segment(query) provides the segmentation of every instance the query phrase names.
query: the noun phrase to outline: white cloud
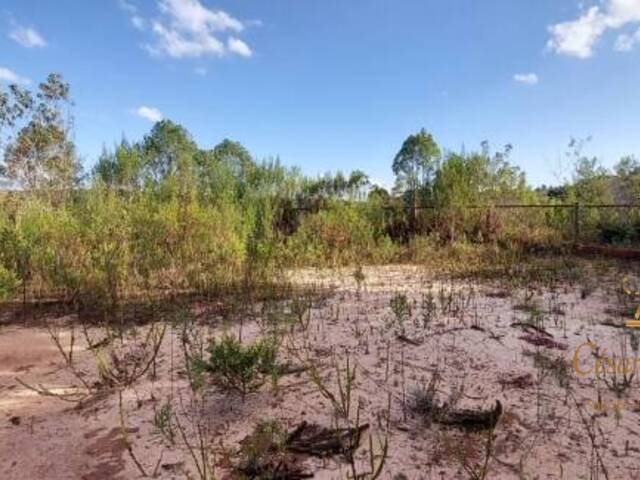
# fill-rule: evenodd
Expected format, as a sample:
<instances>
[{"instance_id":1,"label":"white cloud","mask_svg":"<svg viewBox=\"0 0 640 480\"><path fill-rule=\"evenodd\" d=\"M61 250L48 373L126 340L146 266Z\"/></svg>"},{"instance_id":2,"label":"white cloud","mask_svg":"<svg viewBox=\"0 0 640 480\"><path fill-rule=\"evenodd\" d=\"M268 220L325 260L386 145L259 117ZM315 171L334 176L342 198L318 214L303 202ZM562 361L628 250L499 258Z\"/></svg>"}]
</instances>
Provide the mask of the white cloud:
<instances>
[{"instance_id":1,"label":"white cloud","mask_svg":"<svg viewBox=\"0 0 640 480\"><path fill-rule=\"evenodd\" d=\"M224 11L209 8L202 4L200 0L157 0L159 15L155 18L147 20L140 15L137 7L128 0L119 0L121 8L128 13L134 26L140 30L144 30L149 24L153 40L143 45L146 50L156 56L167 56L178 59L187 58L198 58L208 56L220 57L230 54L246 57L250 57L253 53L249 45L235 36L230 36L225 43L219 36L228 33L237 35L245 30L245 24Z\"/></svg>"},{"instance_id":2,"label":"white cloud","mask_svg":"<svg viewBox=\"0 0 640 480\"><path fill-rule=\"evenodd\" d=\"M164 117L161 111L155 107L141 106L134 110L134 114L140 117L155 123L161 121Z\"/></svg>"},{"instance_id":3,"label":"white cloud","mask_svg":"<svg viewBox=\"0 0 640 480\"><path fill-rule=\"evenodd\" d=\"M4 67L0 67L0 81L4 81L10 83L27 85L31 83L31 81L29 78L20 76L13 71L9 69Z\"/></svg>"},{"instance_id":4,"label":"white cloud","mask_svg":"<svg viewBox=\"0 0 640 480\"><path fill-rule=\"evenodd\" d=\"M592 7L586 13L576 20L562 23L548 27L552 37L548 42L548 47L556 53L581 58L587 58L592 55L594 45L607 28L605 23L604 16L600 11L599 7Z\"/></svg>"},{"instance_id":5,"label":"white cloud","mask_svg":"<svg viewBox=\"0 0 640 480\"><path fill-rule=\"evenodd\" d=\"M39 32L33 28L29 27L17 26L9 33L9 37L21 45L27 48L44 48L47 44L45 40Z\"/></svg>"},{"instance_id":6,"label":"white cloud","mask_svg":"<svg viewBox=\"0 0 640 480\"><path fill-rule=\"evenodd\" d=\"M133 26L137 29L141 31L145 29L145 24L146 24L145 20L141 17L137 15L133 15L131 18L131 22Z\"/></svg>"},{"instance_id":7,"label":"white cloud","mask_svg":"<svg viewBox=\"0 0 640 480\"><path fill-rule=\"evenodd\" d=\"M640 0L609 0L606 2L608 5L608 22L611 28L619 28L628 23L636 22L640 22Z\"/></svg>"},{"instance_id":8,"label":"white cloud","mask_svg":"<svg viewBox=\"0 0 640 480\"><path fill-rule=\"evenodd\" d=\"M146 21L139 13L137 6L127 0L118 0L119 7L130 16L130 21L134 28L141 31L145 30L146 26Z\"/></svg>"},{"instance_id":9,"label":"white cloud","mask_svg":"<svg viewBox=\"0 0 640 480\"><path fill-rule=\"evenodd\" d=\"M177 29L168 27L157 21L153 23L153 31L156 36L156 43L150 46L150 50L158 55L165 54L174 58L199 57L206 55L222 56L225 51L224 44L212 35L207 34L203 35L194 35L186 34Z\"/></svg>"},{"instance_id":10,"label":"white cloud","mask_svg":"<svg viewBox=\"0 0 640 480\"><path fill-rule=\"evenodd\" d=\"M525 84L529 85L533 85L538 84L539 80L538 76L534 73L527 73L525 74L515 74L513 77L514 81Z\"/></svg>"},{"instance_id":11,"label":"white cloud","mask_svg":"<svg viewBox=\"0 0 640 480\"><path fill-rule=\"evenodd\" d=\"M620 52L625 52L629 51L633 49L635 45L640 43L640 28L636 32L630 35L628 34L622 34L617 37L614 49Z\"/></svg>"},{"instance_id":12,"label":"white cloud","mask_svg":"<svg viewBox=\"0 0 640 480\"><path fill-rule=\"evenodd\" d=\"M137 14L137 7L133 4L131 3L127 0L118 0L118 3L121 9L132 15L133 15Z\"/></svg>"},{"instance_id":13,"label":"white cloud","mask_svg":"<svg viewBox=\"0 0 640 480\"><path fill-rule=\"evenodd\" d=\"M229 51L238 55L245 57L251 57L253 53L250 47L246 43L241 40L234 37L229 37L227 43L227 47Z\"/></svg>"},{"instance_id":14,"label":"white cloud","mask_svg":"<svg viewBox=\"0 0 640 480\"><path fill-rule=\"evenodd\" d=\"M264 26L264 24L262 20L258 19L254 19L252 20L248 20L244 21L244 25L247 27L260 27Z\"/></svg>"},{"instance_id":15,"label":"white cloud","mask_svg":"<svg viewBox=\"0 0 640 480\"><path fill-rule=\"evenodd\" d=\"M593 6L582 13L577 19L553 25L548 28L551 37L548 41L547 46L550 50L558 54L586 59L592 56L596 44L607 30L616 30L631 24L640 23L640 0L602 0L601 5ZM632 37L623 34L618 36L615 48L619 50L629 50L636 42Z\"/></svg>"},{"instance_id":16,"label":"white cloud","mask_svg":"<svg viewBox=\"0 0 640 480\"><path fill-rule=\"evenodd\" d=\"M160 11L168 16L174 27L190 33L207 35L213 32L219 32L229 30L239 32L245 28L240 21L232 17L225 12L220 10L219 11L211 10L202 5L199 0L160 0L159 5Z\"/></svg>"}]
</instances>

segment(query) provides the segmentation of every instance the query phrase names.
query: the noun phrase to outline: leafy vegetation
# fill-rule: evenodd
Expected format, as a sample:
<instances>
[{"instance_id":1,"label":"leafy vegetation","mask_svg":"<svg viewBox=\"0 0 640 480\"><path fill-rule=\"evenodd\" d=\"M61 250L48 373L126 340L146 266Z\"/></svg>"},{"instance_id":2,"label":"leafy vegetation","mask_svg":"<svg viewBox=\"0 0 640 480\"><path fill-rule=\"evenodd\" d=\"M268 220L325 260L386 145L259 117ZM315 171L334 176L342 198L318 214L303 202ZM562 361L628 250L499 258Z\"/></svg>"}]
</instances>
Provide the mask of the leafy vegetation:
<instances>
[{"instance_id":1,"label":"leafy vegetation","mask_svg":"<svg viewBox=\"0 0 640 480\"><path fill-rule=\"evenodd\" d=\"M571 140L568 156L576 168L572 179L560 187L531 188L521 172L510 163L511 145L495 153L485 141L477 152L447 152L440 148L433 136L423 129L407 138L390 164L398 182L392 192L372 183L364 172L337 173L315 178L306 177L297 169L283 166L278 159L256 160L240 143L226 139L211 149L200 148L185 128L166 119L159 122L138 142L123 141L104 151L92 169L83 175L72 140L71 95L69 86L60 75L51 74L33 93L14 84L0 93L0 139L4 152L0 172L13 188L0 193L0 297L24 300L57 297L73 304L109 310L144 292L213 292L225 286L266 282L284 267L354 265L411 260L430 262L436 250L454 255L473 249L484 251L518 251L533 246L548 246L576 238L627 245L640 237L640 218L636 212L555 207L570 204L635 202L640 194L640 162L632 156L623 158L612 173L602 168L596 159L582 154L587 141ZM543 205L545 209L499 209L496 205L521 203Z\"/></svg>"},{"instance_id":2,"label":"leafy vegetation","mask_svg":"<svg viewBox=\"0 0 640 480\"><path fill-rule=\"evenodd\" d=\"M234 337L224 334L219 341L213 338L207 349L209 357L196 363L195 368L200 371L209 373L225 389L239 392L243 397L261 387L268 376L277 374L276 358L278 349L276 343L271 339L262 339L250 344L243 344Z\"/></svg>"}]
</instances>

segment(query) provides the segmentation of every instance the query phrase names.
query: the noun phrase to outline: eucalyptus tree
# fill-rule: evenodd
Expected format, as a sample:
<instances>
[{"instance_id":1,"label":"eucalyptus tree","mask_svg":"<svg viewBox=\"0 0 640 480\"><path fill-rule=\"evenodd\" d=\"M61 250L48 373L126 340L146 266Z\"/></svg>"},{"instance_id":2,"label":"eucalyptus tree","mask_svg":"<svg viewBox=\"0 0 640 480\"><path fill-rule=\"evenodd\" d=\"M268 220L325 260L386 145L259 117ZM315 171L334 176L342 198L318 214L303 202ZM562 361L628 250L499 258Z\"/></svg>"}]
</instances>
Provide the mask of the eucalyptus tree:
<instances>
[{"instance_id":1,"label":"eucalyptus tree","mask_svg":"<svg viewBox=\"0 0 640 480\"><path fill-rule=\"evenodd\" d=\"M446 226L446 236L451 240L455 239L457 229L468 229L478 224L479 217L488 225L493 222L492 210L478 209L471 210L467 207L474 205L484 205L489 206L505 202L520 203L534 200L534 192L527 186L524 174L515 166L509 162L509 156L512 149L511 145L506 145L503 150L491 153L488 142L483 142L479 152L463 153L450 152L446 154L435 174L432 189L432 200L437 212L437 220L441 227Z\"/></svg>"},{"instance_id":2,"label":"eucalyptus tree","mask_svg":"<svg viewBox=\"0 0 640 480\"><path fill-rule=\"evenodd\" d=\"M417 220L416 213L419 202L419 197L428 198L434 174L437 168L439 159L441 155L440 149L431 134L427 133L425 129L421 129L418 133L410 135L403 143L393 160L392 170L396 177L396 189L405 192L412 206L414 229Z\"/></svg>"},{"instance_id":3,"label":"eucalyptus tree","mask_svg":"<svg viewBox=\"0 0 640 480\"><path fill-rule=\"evenodd\" d=\"M143 161L145 177L155 183L159 183L168 178L178 174L183 175L188 174L192 170L194 157L197 151L197 146L186 129L170 120L165 119L156 123L149 134L145 136L139 146Z\"/></svg>"},{"instance_id":4,"label":"eucalyptus tree","mask_svg":"<svg viewBox=\"0 0 640 480\"><path fill-rule=\"evenodd\" d=\"M568 145L566 156L572 164L573 170L572 178L567 186L567 200L570 202L585 203L611 203L613 200L613 196L611 180L612 175L601 163L599 157L586 155L584 151L591 138L587 137L586 139L578 139L572 138Z\"/></svg>"},{"instance_id":5,"label":"eucalyptus tree","mask_svg":"<svg viewBox=\"0 0 640 480\"><path fill-rule=\"evenodd\" d=\"M640 202L640 160L634 156L630 155L622 157L618 163L613 167L615 172L618 184L616 202L627 203L636 203Z\"/></svg>"},{"instance_id":6,"label":"eucalyptus tree","mask_svg":"<svg viewBox=\"0 0 640 480\"><path fill-rule=\"evenodd\" d=\"M351 172L347 181L347 188L348 194L350 198L356 198L361 199L364 195L364 189L370 185L370 181L369 176L360 170L355 170Z\"/></svg>"},{"instance_id":7,"label":"eucalyptus tree","mask_svg":"<svg viewBox=\"0 0 640 480\"><path fill-rule=\"evenodd\" d=\"M116 188L120 190L129 191L135 190L141 186L142 176L143 160L140 148L123 139L115 148L112 152L104 149L92 171L93 177L99 180L107 186L112 188Z\"/></svg>"},{"instance_id":8,"label":"eucalyptus tree","mask_svg":"<svg viewBox=\"0 0 640 480\"><path fill-rule=\"evenodd\" d=\"M80 170L73 142L69 139L72 120L69 113L71 103L69 86L59 74L50 74L45 81L39 85L35 93L17 85L10 85L7 91L0 92L0 140L4 145L4 155L3 162L0 166L0 173L26 190L33 191L47 189L67 190L77 183Z\"/></svg>"}]
</instances>

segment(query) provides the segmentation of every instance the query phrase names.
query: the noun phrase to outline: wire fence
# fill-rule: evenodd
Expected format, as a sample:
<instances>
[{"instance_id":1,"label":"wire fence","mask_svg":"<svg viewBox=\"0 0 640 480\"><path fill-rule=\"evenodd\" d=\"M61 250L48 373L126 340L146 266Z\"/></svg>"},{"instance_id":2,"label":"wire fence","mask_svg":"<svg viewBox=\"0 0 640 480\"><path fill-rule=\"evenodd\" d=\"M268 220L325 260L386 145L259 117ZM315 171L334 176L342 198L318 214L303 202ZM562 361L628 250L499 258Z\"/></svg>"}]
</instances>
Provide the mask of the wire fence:
<instances>
[{"instance_id":1,"label":"wire fence","mask_svg":"<svg viewBox=\"0 0 640 480\"><path fill-rule=\"evenodd\" d=\"M605 203L595 204L569 203L537 204L507 203L509 204L488 204L450 205L445 208L431 205L405 206L376 206L384 216L389 230L404 222L406 228L416 233L437 230L451 236L464 234L468 236L473 234L488 236L503 234L519 236L551 235L560 240L576 243L612 244L617 245L640 245L640 204ZM305 215L321 211L324 207L291 207L292 213L299 220Z\"/></svg>"}]
</instances>

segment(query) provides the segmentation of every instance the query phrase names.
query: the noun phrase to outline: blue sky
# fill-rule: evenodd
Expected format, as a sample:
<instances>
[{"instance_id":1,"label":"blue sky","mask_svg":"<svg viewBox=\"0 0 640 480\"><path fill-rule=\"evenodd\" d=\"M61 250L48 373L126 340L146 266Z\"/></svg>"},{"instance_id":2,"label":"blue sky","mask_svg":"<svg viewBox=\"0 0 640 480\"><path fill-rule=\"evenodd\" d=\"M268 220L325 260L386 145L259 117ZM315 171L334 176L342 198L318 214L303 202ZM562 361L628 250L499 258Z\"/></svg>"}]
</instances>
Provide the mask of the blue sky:
<instances>
[{"instance_id":1,"label":"blue sky","mask_svg":"<svg viewBox=\"0 0 640 480\"><path fill-rule=\"evenodd\" d=\"M424 126L445 149L475 148L485 139L497 146L513 143L513 161L524 169L532 183L555 183L570 170L560 162L570 137L594 136L587 152L599 156L608 167L624 154L640 154L640 0L603 0L584 3L572 0L347 0L55 0L0 0L0 83L16 80L34 85L52 71L61 72L71 84L75 107L75 140L86 167L91 166L105 143L109 147L123 136L136 141L153 126L151 119L165 117L185 125L201 146L213 146L226 136L242 142L259 158L278 155L286 165L298 165L308 174L359 168L388 185L392 180L390 164L404 137Z\"/></svg>"}]
</instances>

